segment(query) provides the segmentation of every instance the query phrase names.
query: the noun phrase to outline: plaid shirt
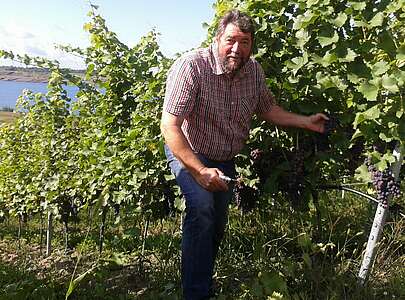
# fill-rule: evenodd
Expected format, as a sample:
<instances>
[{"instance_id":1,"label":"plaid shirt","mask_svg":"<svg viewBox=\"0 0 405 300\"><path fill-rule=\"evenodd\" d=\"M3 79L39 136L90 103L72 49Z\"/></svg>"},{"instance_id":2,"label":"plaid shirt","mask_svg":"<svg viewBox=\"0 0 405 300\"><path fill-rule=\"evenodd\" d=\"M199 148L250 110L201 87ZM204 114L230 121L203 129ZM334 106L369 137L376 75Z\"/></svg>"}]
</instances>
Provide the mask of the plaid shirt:
<instances>
[{"instance_id":1,"label":"plaid shirt","mask_svg":"<svg viewBox=\"0 0 405 300\"><path fill-rule=\"evenodd\" d=\"M213 43L209 48L198 49L184 55L175 62L171 68L168 75L164 105L164 111L174 115L184 117L184 121L182 125L182 130L193 151L200 153L213 160L221 161L230 160L242 150L249 133L253 113L259 114L269 111L274 103L274 98L266 86L264 73L261 67L254 59L250 58L234 77L230 78L223 72L218 55L217 44Z\"/></svg>"}]
</instances>

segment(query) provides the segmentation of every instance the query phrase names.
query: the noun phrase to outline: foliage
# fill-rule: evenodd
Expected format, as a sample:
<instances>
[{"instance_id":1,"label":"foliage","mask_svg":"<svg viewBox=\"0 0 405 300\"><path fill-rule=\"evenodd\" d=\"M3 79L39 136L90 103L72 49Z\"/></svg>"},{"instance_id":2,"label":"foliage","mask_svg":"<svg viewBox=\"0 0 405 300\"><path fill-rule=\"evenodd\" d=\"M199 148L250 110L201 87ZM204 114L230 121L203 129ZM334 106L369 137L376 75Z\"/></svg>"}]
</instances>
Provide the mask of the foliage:
<instances>
[{"instance_id":1,"label":"foliage","mask_svg":"<svg viewBox=\"0 0 405 300\"><path fill-rule=\"evenodd\" d=\"M404 143L404 57L403 0L387 1L281 0L218 0L215 6L216 16L209 28L207 42L213 41L217 20L228 8L236 7L248 12L257 24L255 57L262 65L267 78L267 83L282 106L292 111L308 115L322 110L338 120L338 125L329 137L291 129L281 130L255 120L248 145L238 159L238 170L247 186L259 192L263 201L251 214L238 216L233 211L233 220L241 223L231 228L223 250L228 260L219 261L219 271L228 276L224 280L230 285L222 292L243 299L255 298L317 297L316 290L325 298L342 298L347 289L352 292L357 288L353 283L352 269L364 246L359 234L368 218L365 212L360 219L350 204L344 209L329 205L327 196L310 204L309 199L318 200L317 188L319 184L342 180L342 176L352 176L356 167L362 165L365 156L369 156L381 171L394 162L393 145ZM14 216L25 217L50 211L65 221L77 214L82 217L87 209L98 210L103 222L109 208L114 208L116 215L110 226L118 226L120 216L132 225L107 239L106 248L125 252L134 250L142 272L145 261L151 265L158 262L160 276L152 283L161 288L152 292L151 300L171 293L175 299L177 291L172 282L174 273L177 278L179 224L174 224L168 233L147 235L148 225L134 227L133 223L153 223L152 230L164 227L155 220L163 218L168 181L173 180L166 169L159 126L166 73L172 61L163 56L156 41L157 33L151 32L132 47L125 46L107 26L93 5L89 21L83 28L89 33L90 45L87 49L60 46L66 51L83 57L87 66L83 77L61 68L58 62L0 50L0 56L49 70L48 94L35 94L26 90L18 100L17 109L20 113L13 123L0 125L0 220ZM305 188L301 193L306 213L291 214L283 193L279 192L297 169L293 156L302 153L300 170ZM262 177L250 155L252 149L258 149L274 156L265 167L272 171ZM100 269L76 273L104 279L108 271ZM398 234L388 243L396 257L404 249L396 241ZM75 99L69 99L64 86L68 84L77 86L79 90ZM234 273L246 274L248 280L237 279L242 290L234 290ZM355 234L349 234L351 221L363 221L356 224ZM70 292L76 293L81 287L72 284ZM366 172L360 172L359 178L367 181ZM113 254L114 262L126 260ZM322 234L324 225L329 235ZM162 289L161 278L167 283Z\"/></svg>"},{"instance_id":2,"label":"foliage","mask_svg":"<svg viewBox=\"0 0 405 300\"><path fill-rule=\"evenodd\" d=\"M404 221L393 215L387 222L376 263L367 286L363 287L357 284L356 276L367 236L367 230L371 225L370 216L371 206L348 193L343 200L341 193L322 193L322 234L316 237L318 228L313 227L310 214L301 214L299 218L292 218L287 203L274 205L270 211L255 210L250 214L243 215L235 208L231 208L228 228L218 258L215 276L218 299L261 299L281 297L285 299L374 299L401 299L405 294L404 246L403 239ZM114 224L114 218L108 218L108 238L102 256L97 251L98 217L86 216L86 211L79 212L80 220L72 234L78 243L76 249L64 254L63 239L55 239L55 249L51 257L44 259L39 252L40 235L38 217L33 218L23 232L20 248L16 239L17 220L11 219L10 224L0 223L0 288L0 298L30 298L31 293L47 299L64 299L73 273L75 278L87 272L86 276L76 287L68 299L181 299L181 292L179 268L180 258L179 246L181 241L180 218L151 221L143 253L141 237L143 233L142 220L134 220L130 213L131 208L123 208L121 224ZM59 232L62 226L57 222L55 232Z\"/></svg>"},{"instance_id":3,"label":"foliage","mask_svg":"<svg viewBox=\"0 0 405 300\"><path fill-rule=\"evenodd\" d=\"M1 51L0 56L50 70L47 94L34 94L26 90L18 100L17 109L22 113L15 123L1 127L0 148L0 206L14 215L52 209L58 217L64 211L71 215L74 208L97 204L100 208L123 204L133 207L135 212L146 211L162 202L162 191L161 180L166 173L161 147L159 120L164 90L165 77L170 61L162 55L156 41L157 34L153 32L142 38L138 44L130 48L119 41L115 33L108 30L104 21L93 9L90 13L91 21L83 26L89 32L90 46L83 50L66 46L62 49L84 57L87 68L84 79L60 68L59 63L40 58L15 55L11 52ZM74 100L68 98L64 88L66 84L78 86L79 90Z\"/></svg>"},{"instance_id":4,"label":"foliage","mask_svg":"<svg viewBox=\"0 0 405 300\"><path fill-rule=\"evenodd\" d=\"M306 198L310 198L310 191L323 182L342 181L342 176L352 176L355 169L363 164L365 156L371 156L379 169L384 170L394 162L393 152L395 145L404 145L404 80L405 76L404 37L404 1L342 1L324 0L304 1L218 0L215 5L216 15L208 30L209 34L208 41L213 41L219 17L232 8L237 8L248 13L254 19L257 29L255 33L255 58L263 66L267 79L267 83L281 106L289 110L303 114L323 112L337 119L338 127L327 137L295 130L280 131L256 121L251 132L250 142L243 155L239 157L241 171L250 181L252 185L257 185L258 174L250 167L249 153L256 148L271 152L282 150L284 157L288 157L289 152L304 151L307 186ZM261 184L260 189L270 195L276 193L285 178L295 170L290 159L283 159L280 164L274 163L271 169L273 175ZM367 182L370 178L361 171L357 178Z\"/></svg>"}]
</instances>

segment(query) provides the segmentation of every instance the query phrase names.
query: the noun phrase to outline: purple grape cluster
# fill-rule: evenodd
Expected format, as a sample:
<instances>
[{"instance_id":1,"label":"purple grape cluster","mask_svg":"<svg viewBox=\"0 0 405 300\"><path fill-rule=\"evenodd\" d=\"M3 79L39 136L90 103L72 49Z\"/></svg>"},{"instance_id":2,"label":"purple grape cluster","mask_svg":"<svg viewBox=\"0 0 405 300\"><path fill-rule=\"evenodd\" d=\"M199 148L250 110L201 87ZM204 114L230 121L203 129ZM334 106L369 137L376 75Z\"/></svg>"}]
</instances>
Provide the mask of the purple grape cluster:
<instances>
[{"instance_id":1,"label":"purple grape cluster","mask_svg":"<svg viewBox=\"0 0 405 300\"><path fill-rule=\"evenodd\" d=\"M255 208L256 202L258 198L258 193L257 189L251 187L243 183L243 182L239 177L238 179L234 186L234 194L235 200L237 207L243 212L241 213L246 213L251 211Z\"/></svg>"},{"instance_id":2,"label":"purple grape cluster","mask_svg":"<svg viewBox=\"0 0 405 300\"><path fill-rule=\"evenodd\" d=\"M274 170L274 167L278 165L284 158L281 149L276 148L268 151L264 151L259 149L255 149L251 151L250 156L253 164L253 168L257 174L259 178L261 183L264 184L266 180L271 174Z\"/></svg>"},{"instance_id":3,"label":"purple grape cluster","mask_svg":"<svg viewBox=\"0 0 405 300\"><path fill-rule=\"evenodd\" d=\"M259 149L255 149L251 151L250 156L253 161L253 162L257 162L261 160L263 158L264 152L264 151Z\"/></svg>"},{"instance_id":4,"label":"purple grape cluster","mask_svg":"<svg viewBox=\"0 0 405 300\"><path fill-rule=\"evenodd\" d=\"M329 115L329 117L328 115L329 120L325 121L324 126L324 130L323 135L325 135L327 136L334 132L340 124L340 123L337 117Z\"/></svg>"},{"instance_id":5,"label":"purple grape cluster","mask_svg":"<svg viewBox=\"0 0 405 300\"><path fill-rule=\"evenodd\" d=\"M171 187L168 182L165 181L163 185L164 208L164 212L166 216L170 216L174 215L175 211L175 199L176 197Z\"/></svg>"},{"instance_id":6,"label":"purple grape cluster","mask_svg":"<svg viewBox=\"0 0 405 300\"><path fill-rule=\"evenodd\" d=\"M324 124L324 130L321 134L317 134L316 137L315 141L316 151L323 152L327 151L331 149L331 144L329 140L329 136L336 131L340 124L339 120L336 116L328 115L329 120L326 120Z\"/></svg>"},{"instance_id":7,"label":"purple grape cluster","mask_svg":"<svg viewBox=\"0 0 405 300\"><path fill-rule=\"evenodd\" d=\"M305 188L305 184L304 180L305 176L305 171L304 167L305 155L304 151L300 150L295 150L297 151L291 153L290 166L290 170L285 190L286 195L289 200L291 205L294 210L304 211L308 209L308 204L304 196Z\"/></svg>"},{"instance_id":8,"label":"purple grape cluster","mask_svg":"<svg viewBox=\"0 0 405 300\"><path fill-rule=\"evenodd\" d=\"M371 175L373 185L376 190L377 194L377 200L382 203L386 208L388 204L388 200L390 196L395 197L399 197L401 194L399 183L395 181L395 179L391 171L387 169L383 171L379 171L372 163L370 158L367 158L365 163Z\"/></svg>"},{"instance_id":9,"label":"purple grape cluster","mask_svg":"<svg viewBox=\"0 0 405 300\"><path fill-rule=\"evenodd\" d=\"M116 203L114 203L113 206L114 212L114 216L117 217L119 216L120 212L120 204Z\"/></svg>"},{"instance_id":10,"label":"purple grape cluster","mask_svg":"<svg viewBox=\"0 0 405 300\"><path fill-rule=\"evenodd\" d=\"M289 202L291 206L294 210L307 211L309 207L307 197L304 196L306 188L305 181L305 169L304 165L305 159L305 149L303 148L293 151L283 150L277 147L275 147L267 151L263 151L259 149L255 149L251 151L250 156L253 164L253 168L260 180L260 184L265 184L267 179L271 176L277 167L285 163L287 158L289 167L286 174L279 176L278 186L280 190ZM238 194L243 195L246 191L246 198L249 200L242 200L242 196L236 195L237 206L244 210L248 210L254 206L250 201L251 197L249 194L255 193L255 190L250 190L246 187L237 184L235 187L235 191L242 191Z\"/></svg>"}]
</instances>

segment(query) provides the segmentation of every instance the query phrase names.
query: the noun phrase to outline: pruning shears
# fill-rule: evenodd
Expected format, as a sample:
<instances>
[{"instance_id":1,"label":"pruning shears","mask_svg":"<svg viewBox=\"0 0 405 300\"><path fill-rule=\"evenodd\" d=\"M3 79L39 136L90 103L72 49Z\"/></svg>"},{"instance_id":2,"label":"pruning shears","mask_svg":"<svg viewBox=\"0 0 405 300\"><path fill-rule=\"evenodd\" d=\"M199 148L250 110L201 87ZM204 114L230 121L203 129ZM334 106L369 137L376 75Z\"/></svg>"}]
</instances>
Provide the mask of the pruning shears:
<instances>
[{"instance_id":1,"label":"pruning shears","mask_svg":"<svg viewBox=\"0 0 405 300\"><path fill-rule=\"evenodd\" d=\"M224 181L229 184L229 183L233 182L237 182L237 180L232 178L225 175L218 175L220 176L218 177Z\"/></svg>"}]
</instances>

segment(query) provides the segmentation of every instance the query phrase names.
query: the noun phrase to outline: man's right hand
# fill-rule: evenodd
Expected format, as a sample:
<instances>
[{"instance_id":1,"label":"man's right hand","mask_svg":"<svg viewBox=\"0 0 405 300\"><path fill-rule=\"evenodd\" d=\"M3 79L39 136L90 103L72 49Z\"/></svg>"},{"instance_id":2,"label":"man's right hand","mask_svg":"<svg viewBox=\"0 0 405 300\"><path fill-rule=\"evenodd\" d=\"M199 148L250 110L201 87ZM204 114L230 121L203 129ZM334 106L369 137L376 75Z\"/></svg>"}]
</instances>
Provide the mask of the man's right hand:
<instances>
[{"instance_id":1,"label":"man's right hand","mask_svg":"<svg viewBox=\"0 0 405 300\"><path fill-rule=\"evenodd\" d=\"M220 179L219 175L224 175L222 171L217 168L212 168L202 167L194 177L196 180L201 186L209 191L213 192L222 191L228 191L228 185L221 179Z\"/></svg>"}]
</instances>

